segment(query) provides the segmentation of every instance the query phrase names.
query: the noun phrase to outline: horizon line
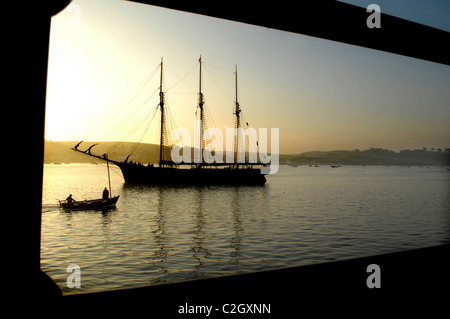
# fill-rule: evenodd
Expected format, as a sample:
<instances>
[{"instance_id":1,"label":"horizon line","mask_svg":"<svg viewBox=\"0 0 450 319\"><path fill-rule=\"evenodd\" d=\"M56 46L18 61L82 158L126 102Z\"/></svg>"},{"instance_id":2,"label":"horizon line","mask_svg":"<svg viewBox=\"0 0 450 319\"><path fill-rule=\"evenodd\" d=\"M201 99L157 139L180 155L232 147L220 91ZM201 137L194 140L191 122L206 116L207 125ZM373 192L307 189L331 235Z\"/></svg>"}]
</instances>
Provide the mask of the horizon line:
<instances>
[{"instance_id":1,"label":"horizon line","mask_svg":"<svg viewBox=\"0 0 450 319\"><path fill-rule=\"evenodd\" d=\"M413 149L404 149L397 151L391 149L380 147L370 147L366 149L352 148L354 149L343 149L321 150L315 150L305 151L297 153L280 153L277 155L298 155L307 153L320 152L336 152L343 151L354 152L358 151L361 152L373 150L385 150L390 151L395 153L399 153L403 151L418 151L439 152L438 150L440 149L442 153L449 149L450 152L450 147L438 147L440 148L432 147L424 147L420 149L417 148ZM139 142L127 141L105 141L101 142L97 141L82 141L84 143L126 143L135 144ZM44 142L61 143L75 143L79 143L81 141L72 140L55 141L50 139L44 139ZM142 142L138 144L159 146L160 144ZM191 146L192 149L196 149L195 148ZM248 153L248 151L245 152Z\"/></svg>"}]
</instances>

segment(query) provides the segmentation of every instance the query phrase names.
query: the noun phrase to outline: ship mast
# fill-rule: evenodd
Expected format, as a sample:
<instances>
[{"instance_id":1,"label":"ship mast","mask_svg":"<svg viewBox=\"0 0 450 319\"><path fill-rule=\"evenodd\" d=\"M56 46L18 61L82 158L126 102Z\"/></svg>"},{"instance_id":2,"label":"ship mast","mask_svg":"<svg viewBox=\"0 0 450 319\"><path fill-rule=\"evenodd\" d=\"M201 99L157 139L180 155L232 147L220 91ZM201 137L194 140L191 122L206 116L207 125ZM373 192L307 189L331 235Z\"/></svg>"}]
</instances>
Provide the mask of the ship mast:
<instances>
[{"instance_id":1,"label":"ship mast","mask_svg":"<svg viewBox=\"0 0 450 319\"><path fill-rule=\"evenodd\" d=\"M105 156L104 156L106 160L107 166L108 177L109 189L109 193L108 195L110 199L112 197L111 186L110 174L109 163L108 155L106 153Z\"/></svg>"},{"instance_id":2,"label":"ship mast","mask_svg":"<svg viewBox=\"0 0 450 319\"><path fill-rule=\"evenodd\" d=\"M235 65L235 87L236 85L235 93L236 91L235 100L235 110L234 114L236 115L235 129L236 133L235 139L235 143L234 152L235 150L234 158L235 164L237 169L239 167L238 162L238 155L240 135L240 112L241 112L238 100L237 69L237 65Z\"/></svg>"},{"instance_id":3,"label":"ship mast","mask_svg":"<svg viewBox=\"0 0 450 319\"><path fill-rule=\"evenodd\" d=\"M164 134L165 130L164 123L165 125L164 116L164 94L162 85L163 79L163 59L161 56L161 60L160 81L160 93L159 91L160 99L160 103L159 103L161 115L161 119L160 130L161 128L160 137L160 153L159 164L160 168L163 164L164 160Z\"/></svg>"},{"instance_id":4,"label":"ship mast","mask_svg":"<svg viewBox=\"0 0 450 319\"><path fill-rule=\"evenodd\" d=\"M201 54L199 60L199 65L200 63L199 70L200 73L199 78L199 98L198 105L200 109L200 125L201 125L199 137L200 139L200 145L199 143L201 155L200 159L200 163L203 163L203 148L204 150L203 137L205 124L206 124L204 120L204 109L203 107L204 103L204 99L202 91L202 67Z\"/></svg>"}]
</instances>

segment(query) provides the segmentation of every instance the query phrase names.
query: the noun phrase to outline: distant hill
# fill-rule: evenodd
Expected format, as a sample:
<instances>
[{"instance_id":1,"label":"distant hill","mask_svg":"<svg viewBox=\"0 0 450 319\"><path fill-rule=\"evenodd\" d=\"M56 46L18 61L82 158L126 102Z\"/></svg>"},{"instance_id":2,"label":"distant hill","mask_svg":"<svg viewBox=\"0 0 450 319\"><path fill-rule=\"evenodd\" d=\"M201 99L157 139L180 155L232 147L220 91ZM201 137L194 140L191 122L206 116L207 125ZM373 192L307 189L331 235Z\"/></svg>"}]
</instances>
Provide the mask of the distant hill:
<instances>
[{"instance_id":1,"label":"distant hill","mask_svg":"<svg viewBox=\"0 0 450 319\"><path fill-rule=\"evenodd\" d=\"M318 151L287 155L280 155L280 163L285 164L289 164L293 163L300 164L331 164L354 165L413 165L436 166L450 166L450 148L444 150L440 149L436 150L434 149L408 150L404 150L397 152L380 148L372 148L364 151L356 150L351 151L347 150L323 151Z\"/></svg>"},{"instance_id":2,"label":"distant hill","mask_svg":"<svg viewBox=\"0 0 450 319\"><path fill-rule=\"evenodd\" d=\"M437 166L450 166L450 148L444 149L438 149L404 150L397 152L380 148L373 148L366 150L353 150L317 151L298 154L280 154L280 164L330 164L353 165L414 165ZM73 141L56 142L50 141L45 141L44 158L44 163L48 164L53 163L88 163L96 160L70 149L78 143ZM103 142L93 148L92 153L100 155L108 151L109 158L123 162L137 144L126 142L121 143L111 151L109 150L118 143L115 142ZM143 164L152 163L157 163L159 159L159 145L151 144L140 144L129 159L134 162L139 162ZM96 142L85 142L78 148L84 150Z\"/></svg>"}]
</instances>

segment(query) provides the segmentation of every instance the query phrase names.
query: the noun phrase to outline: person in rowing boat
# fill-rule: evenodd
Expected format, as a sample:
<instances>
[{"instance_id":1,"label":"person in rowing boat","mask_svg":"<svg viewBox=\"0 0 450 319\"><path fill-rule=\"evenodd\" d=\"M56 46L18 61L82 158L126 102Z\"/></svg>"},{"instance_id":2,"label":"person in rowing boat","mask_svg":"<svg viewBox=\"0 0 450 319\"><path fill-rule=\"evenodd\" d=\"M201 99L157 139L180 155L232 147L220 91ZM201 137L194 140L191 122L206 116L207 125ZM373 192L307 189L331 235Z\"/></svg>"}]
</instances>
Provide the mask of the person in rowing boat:
<instances>
[{"instance_id":1,"label":"person in rowing boat","mask_svg":"<svg viewBox=\"0 0 450 319\"><path fill-rule=\"evenodd\" d=\"M107 188L105 186L105 189L103 191L102 198L105 200L109 198L109 192Z\"/></svg>"},{"instance_id":2,"label":"person in rowing boat","mask_svg":"<svg viewBox=\"0 0 450 319\"><path fill-rule=\"evenodd\" d=\"M72 194L70 194L66 199L67 203L72 204L70 203L77 202L72 198Z\"/></svg>"}]
</instances>

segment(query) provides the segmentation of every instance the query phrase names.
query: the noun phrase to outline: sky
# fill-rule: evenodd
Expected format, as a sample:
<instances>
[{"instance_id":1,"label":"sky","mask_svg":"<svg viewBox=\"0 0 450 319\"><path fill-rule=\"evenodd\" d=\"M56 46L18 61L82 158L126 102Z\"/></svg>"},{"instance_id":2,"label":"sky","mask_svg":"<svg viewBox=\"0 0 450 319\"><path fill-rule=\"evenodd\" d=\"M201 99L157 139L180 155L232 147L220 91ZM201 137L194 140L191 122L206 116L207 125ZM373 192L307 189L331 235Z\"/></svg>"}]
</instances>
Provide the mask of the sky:
<instances>
[{"instance_id":1,"label":"sky","mask_svg":"<svg viewBox=\"0 0 450 319\"><path fill-rule=\"evenodd\" d=\"M339 0L339 1L365 8L372 3L379 5L381 12L404 19L409 20L435 28L450 32L450 20L448 17L450 13L450 2L447 0Z\"/></svg>"},{"instance_id":2,"label":"sky","mask_svg":"<svg viewBox=\"0 0 450 319\"><path fill-rule=\"evenodd\" d=\"M45 139L54 141L75 140L120 140L137 141L143 135L142 142L159 143L157 120L159 114L153 117L159 99L157 92L159 85L158 63L164 58L164 85L167 103L174 120L174 127L188 128L193 134L198 90L198 58L202 55L203 79L203 90L211 126L223 129L233 126L235 64L238 68L238 97L245 121L255 128L279 128L279 153L288 154L318 150L363 149L378 147L395 150L423 148L450 148L450 89L450 67L431 62L311 37L119 0L76 0L63 11L52 18L50 42L46 108ZM126 134L143 119L148 120L130 136ZM153 118L152 125L147 129L146 123ZM386 1L379 1L382 12ZM146 83L142 90L137 90L142 83Z\"/></svg>"}]
</instances>

